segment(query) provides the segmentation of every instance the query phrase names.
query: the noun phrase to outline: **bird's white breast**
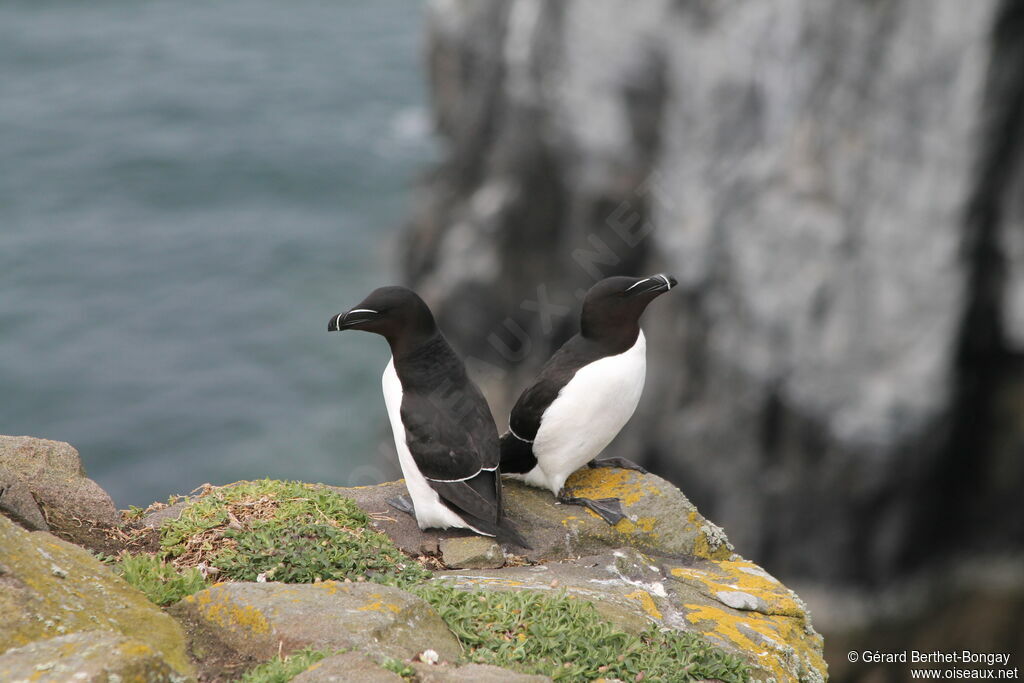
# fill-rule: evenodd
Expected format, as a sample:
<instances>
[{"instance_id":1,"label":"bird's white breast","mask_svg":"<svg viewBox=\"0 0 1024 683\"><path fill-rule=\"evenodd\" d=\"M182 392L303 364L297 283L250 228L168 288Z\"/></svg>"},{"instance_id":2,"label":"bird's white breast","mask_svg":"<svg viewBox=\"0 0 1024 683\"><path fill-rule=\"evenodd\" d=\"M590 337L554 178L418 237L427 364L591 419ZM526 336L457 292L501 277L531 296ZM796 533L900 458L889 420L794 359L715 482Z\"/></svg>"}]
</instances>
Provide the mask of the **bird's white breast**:
<instances>
[{"instance_id":1,"label":"bird's white breast","mask_svg":"<svg viewBox=\"0 0 1024 683\"><path fill-rule=\"evenodd\" d=\"M621 354L600 359L579 369L544 413L532 448L538 460L538 467L524 478L528 483L545 486L557 495L568 476L600 454L629 420L638 404L645 383L646 365L646 343L642 330L633 346Z\"/></svg>"},{"instance_id":2,"label":"bird's white breast","mask_svg":"<svg viewBox=\"0 0 1024 683\"><path fill-rule=\"evenodd\" d=\"M414 505L417 522L420 529L433 528L472 528L448 507L444 505L417 466L408 447L405 428L401 418L401 412L403 389L391 358L382 377L382 387L387 410L393 433L396 448L407 489Z\"/></svg>"}]
</instances>

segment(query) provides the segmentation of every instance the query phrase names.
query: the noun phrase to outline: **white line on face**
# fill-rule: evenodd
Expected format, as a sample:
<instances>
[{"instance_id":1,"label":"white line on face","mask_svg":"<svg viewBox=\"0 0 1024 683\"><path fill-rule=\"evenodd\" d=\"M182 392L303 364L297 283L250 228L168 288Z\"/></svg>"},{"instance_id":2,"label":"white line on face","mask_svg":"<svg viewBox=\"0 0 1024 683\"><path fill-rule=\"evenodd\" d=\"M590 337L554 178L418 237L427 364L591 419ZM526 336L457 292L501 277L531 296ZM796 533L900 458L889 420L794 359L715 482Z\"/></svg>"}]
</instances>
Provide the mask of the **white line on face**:
<instances>
[{"instance_id":1,"label":"white line on face","mask_svg":"<svg viewBox=\"0 0 1024 683\"><path fill-rule=\"evenodd\" d=\"M370 309L353 309L347 313L371 313L376 314L379 312L378 311Z\"/></svg>"}]
</instances>

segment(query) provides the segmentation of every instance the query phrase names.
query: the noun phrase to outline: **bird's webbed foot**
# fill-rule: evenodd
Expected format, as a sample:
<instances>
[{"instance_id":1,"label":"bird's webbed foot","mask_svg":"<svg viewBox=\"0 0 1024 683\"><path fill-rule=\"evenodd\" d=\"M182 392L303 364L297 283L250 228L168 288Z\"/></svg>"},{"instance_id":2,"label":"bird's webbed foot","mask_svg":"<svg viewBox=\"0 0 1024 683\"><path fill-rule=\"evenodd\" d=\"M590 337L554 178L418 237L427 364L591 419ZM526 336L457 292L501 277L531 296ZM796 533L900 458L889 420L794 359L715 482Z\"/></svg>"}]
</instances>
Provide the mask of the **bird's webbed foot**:
<instances>
[{"instance_id":1,"label":"bird's webbed foot","mask_svg":"<svg viewBox=\"0 0 1024 683\"><path fill-rule=\"evenodd\" d=\"M629 459L621 457L608 457L598 459L596 458L587 464L591 468L614 467L636 471L643 474L649 473L645 468Z\"/></svg>"},{"instance_id":2,"label":"bird's webbed foot","mask_svg":"<svg viewBox=\"0 0 1024 683\"><path fill-rule=\"evenodd\" d=\"M415 517L415 509L411 500L406 496L400 495L395 497L391 498L386 501L391 507Z\"/></svg>"},{"instance_id":3,"label":"bird's webbed foot","mask_svg":"<svg viewBox=\"0 0 1024 683\"><path fill-rule=\"evenodd\" d=\"M613 526L626 517L622 509L621 501L615 498L589 499L587 498L568 496L564 487L556 498L559 503L583 506L591 510L597 514L609 524Z\"/></svg>"}]
</instances>

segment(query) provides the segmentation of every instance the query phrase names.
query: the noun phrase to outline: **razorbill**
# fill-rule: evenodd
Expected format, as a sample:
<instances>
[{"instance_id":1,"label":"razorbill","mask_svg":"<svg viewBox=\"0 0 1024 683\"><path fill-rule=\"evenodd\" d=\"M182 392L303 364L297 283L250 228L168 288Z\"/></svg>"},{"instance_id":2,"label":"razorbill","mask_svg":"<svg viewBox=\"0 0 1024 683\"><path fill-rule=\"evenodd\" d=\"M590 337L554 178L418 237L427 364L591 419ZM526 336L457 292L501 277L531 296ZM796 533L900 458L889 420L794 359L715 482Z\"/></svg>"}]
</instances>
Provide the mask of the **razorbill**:
<instances>
[{"instance_id":1,"label":"razorbill","mask_svg":"<svg viewBox=\"0 0 1024 683\"><path fill-rule=\"evenodd\" d=\"M613 525L624 517L619 499L611 498L594 500L569 496L563 487L567 478L583 465L623 467L644 471L640 466L622 458L595 459L627 422L637 406L644 386L646 369L646 343L638 321L650 302L677 284L671 276L658 274L646 278L612 277L601 280L587 292L582 305L580 332L567 341L543 367L535 382L521 394L510 415L508 432L501 436L501 472L535 486L551 490L559 502L587 506Z\"/></svg>"},{"instance_id":2,"label":"razorbill","mask_svg":"<svg viewBox=\"0 0 1024 683\"><path fill-rule=\"evenodd\" d=\"M465 528L487 536L529 547L513 526L503 518L501 481L497 471L500 455L497 430L485 398L467 374L464 366L436 325L430 310L418 295L409 289L394 286L379 288L351 310L332 316L327 331L362 330L378 334L386 338L393 354L382 377L384 397L405 482L412 501L402 497L387 501L399 510L414 515L420 528Z\"/></svg>"}]
</instances>

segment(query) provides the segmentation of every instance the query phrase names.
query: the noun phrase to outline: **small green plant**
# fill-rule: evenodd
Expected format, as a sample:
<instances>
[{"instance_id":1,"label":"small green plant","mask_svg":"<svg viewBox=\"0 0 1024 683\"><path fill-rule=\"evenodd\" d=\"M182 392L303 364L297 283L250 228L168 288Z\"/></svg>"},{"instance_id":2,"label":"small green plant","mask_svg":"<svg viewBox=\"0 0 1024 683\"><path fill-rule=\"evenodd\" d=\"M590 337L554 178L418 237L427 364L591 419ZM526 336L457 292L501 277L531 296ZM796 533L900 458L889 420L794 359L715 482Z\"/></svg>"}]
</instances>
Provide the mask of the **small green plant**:
<instances>
[{"instance_id":1,"label":"small green plant","mask_svg":"<svg viewBox=\"0 0 1024 683\"><path fill-rule=\"evenodd\" d=\"M371 520L354 502L323 487L295 482L263 480L207 489L191 500L179 518L161 527L162 556L177 565L193 567L203 563L219 572L220 579L244 581L265 580L301 583L333 579L369 580L403 587L428 600L463 645L465 661L494 664L527 673L543 674L560 681L592 680L597 678L683 682L707 679L738 683L749 680L749 669L744 660L716 649L695 634L650 628L639 634L625 632L601 617L591 603L560 593L536 591L487 592L458 590L442 582L428 582L431 573L401 553L388 537L371 529ZM328 654L310 650L273 660L250 671L243 680L249 682L286 681ZM416 673L408 664L393 659L382 666L406 678ZM167 570L151 566L139 576L153 577ZM161 588L172 581L157 582Z\"/></svg>"},{"instance_id":2,"label":"small green plant","mask_svg":"<svg viewBox=\"0 0 1024 683\"><path fill-rule=\"evenodd\" d=\"M406 679L412 679L416 674L415 669L407 663L393 658L384 658L380 665L381 667L394 673Z\"/></svg>"},{"instance_id":3,"label":"small green plant","mask_svg":"<svg viewBox=\"0 0 1024 683\"><path fill-rule=\"evenodd\" d=\"M317 580L368 580L402 586L410 585L431 576L428 571L402 554L387 536L371 529L369 517L351 500L324 488L297 482L262 480L208 490L185 509L178 519L167 524L160 531L164 556L192 567L203 561L220 571L219 578L242 581L268 580L308 584Z\"/></svg>"},{"instance_id":4,"label":"small green plant","mask_svg":"<svg viewBox=\"0 0 1024 683\"><path fill-rule=\"evenodd\" d=\"M106 565L113 565L117 563L118 557L115 555L106 554L99 551L91 551L91 554L100 562Z\"/></svg>"},{"instance_id":5,"label":"small green plant","mask_svg":"<svg viewBox=\"0 0 1024 683\"><path fill-rule=\"evenodd\" d=\"M644 646L636 660L636 668L649 673L644 679L672 681L712 680L741 683L750 680L750 666L740 658L717 649L695 633L668 630L650 626L639 637Z\"/></svg>"},{"instance_id":6,"label":"small green plant","mask_svg":"<svg viewBox=\"0 0 1024 683\"><path fill-rule=\"evenodd\" d=\"M307 648L283 657L277 656L270 660L251 669L242 676L241 683L285 683L304 671L314 664L331 655L331 652Z\"/></svg>"},{"instance_id":7,"label":"small green plant","mask_svg":"<svg viewBox=\"0 0 1024 683\"><path fill-rule=\"evenodd\" d=\"M125 557L114 564L114 569L130 584L144 593L149 600L158 605L165 606L176 602L207 587L207 583L198 570L192 569L181 571L151 555L141 554Z\"/></svg>"},{"instance_id":8,"label":"small green plant","mask_svg":"<svg viewBox=\"0 0 1024 683\"><path fill-rule=\"evenodd\" d=\"M499 665L527 673L548 675L555 680L592 680L598 678L633 680L691 681L709 679L740 683L749 679L749 669L741 659L715 649L695 634L660 630L653 626L639 635L629 634L603 619L591 603L561 594L550 594L538 591L495 592L458 590L442 584L414 586L413 591L431 603L462 643L470 661Z\"/></svg>"},{"instance_id":9,"label":"small green plant","mask_svg":"<svg viewBox=\"0 0 1024 683\"><path fill-rule=\"evenodd\" d=\"M131 505L128 510L124 511L123 512L122 516L125 521L130 522L141 520L145 513L145 509L137 506Z\"/></svg>"}]
</instances>

